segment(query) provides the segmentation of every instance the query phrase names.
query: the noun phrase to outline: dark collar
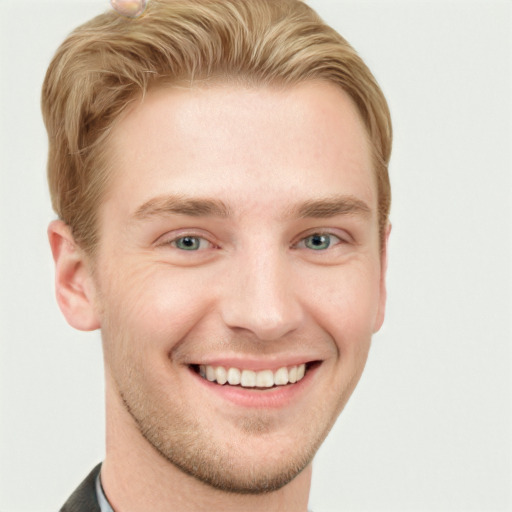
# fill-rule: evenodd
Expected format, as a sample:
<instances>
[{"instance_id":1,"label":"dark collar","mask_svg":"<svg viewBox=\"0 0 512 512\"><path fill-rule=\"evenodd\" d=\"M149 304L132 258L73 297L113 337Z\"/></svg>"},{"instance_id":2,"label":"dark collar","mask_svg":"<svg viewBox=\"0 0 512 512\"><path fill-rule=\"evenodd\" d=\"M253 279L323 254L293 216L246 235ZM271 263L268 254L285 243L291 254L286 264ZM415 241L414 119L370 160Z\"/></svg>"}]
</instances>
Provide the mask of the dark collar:
<instances>
[{"instance_id":1,"label":"dark collar","mask_svg":"<svg viewBox=\"0 0 512 512\"><path fill-rule=\"evenodd\" d=\"M101 464L98 464L74 492L69 498L60 510L60 512L101 512L97 498L96 489L96 478L99 473L101 468Z\"/></svg>"}]
</instances>

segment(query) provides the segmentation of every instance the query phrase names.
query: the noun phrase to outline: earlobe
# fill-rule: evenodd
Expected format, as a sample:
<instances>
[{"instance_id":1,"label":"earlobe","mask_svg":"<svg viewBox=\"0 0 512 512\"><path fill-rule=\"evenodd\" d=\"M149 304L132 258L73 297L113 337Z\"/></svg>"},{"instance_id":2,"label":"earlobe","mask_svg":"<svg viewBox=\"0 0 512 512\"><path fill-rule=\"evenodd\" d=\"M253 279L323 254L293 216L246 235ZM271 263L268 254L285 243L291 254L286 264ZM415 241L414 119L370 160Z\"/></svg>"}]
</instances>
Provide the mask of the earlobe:
<instances>
[{"instance_id":1,"label":"earlobe","mask_svg":"<svg viewBox=\"0 0 512 512\"><path fill-rule=\"evenodd\" d=\"M386 282L386 276L388 260L388 246L391 229L391 224L388 222L384 236L383 244L380 256L380 271L381 269L379 288L379 301L378 310L374 326L374 333L380 330L384 321L387 295Z\"/></svg>"},{"instance_id":2,"label":"earlobe","mask_svg":"<svg viewBox=\"0 0 512 512\"><path fill-rule=\"evenodd\" d=\"M68 323L74 328L85 331L95 330L100 327L99 318L95 301L95 290L90 270L83 252L75 242L69 226L59 219L50 223L48 230L48 236L55 264L55 285L57 302Z\"/></svg>"}]
</instances>

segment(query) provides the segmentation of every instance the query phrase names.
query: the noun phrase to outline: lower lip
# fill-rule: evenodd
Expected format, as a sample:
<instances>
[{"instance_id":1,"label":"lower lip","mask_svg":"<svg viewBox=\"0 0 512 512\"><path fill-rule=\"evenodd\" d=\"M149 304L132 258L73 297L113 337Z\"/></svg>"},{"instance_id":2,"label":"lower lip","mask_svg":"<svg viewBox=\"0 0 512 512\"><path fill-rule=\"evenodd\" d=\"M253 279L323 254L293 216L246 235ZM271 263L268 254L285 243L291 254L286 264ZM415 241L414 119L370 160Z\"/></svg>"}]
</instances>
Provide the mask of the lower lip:
<instances>
[{"instance_id":1,"label":"lower lip","mask_svg":"<svg viewBox=\"0 0 512 512\"><path fill-rule=\"evenodd\" d=\"M198 374L191 368L190 371L193 376L205 389L234 404L242 407L268 409L285 407L298 398L298 395L302 393L308 388L319 365L315 366L307 370L305 375L301 380L294 384L290 384L273 388L245 388L226 384L222 385L206 380Z\"/></svg>"}]
</instances>

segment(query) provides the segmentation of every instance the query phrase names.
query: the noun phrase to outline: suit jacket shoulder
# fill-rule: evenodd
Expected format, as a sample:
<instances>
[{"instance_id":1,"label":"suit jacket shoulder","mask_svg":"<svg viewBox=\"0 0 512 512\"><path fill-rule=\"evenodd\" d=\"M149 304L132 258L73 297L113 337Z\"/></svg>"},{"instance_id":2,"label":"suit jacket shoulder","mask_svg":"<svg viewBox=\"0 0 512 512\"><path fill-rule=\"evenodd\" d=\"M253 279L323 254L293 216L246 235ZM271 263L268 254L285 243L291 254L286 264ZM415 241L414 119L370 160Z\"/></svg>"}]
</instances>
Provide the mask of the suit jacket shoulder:
<instances>
[{"instance_id":1,"label":"suit jacket shoulder","mask_svg":"<svg viewBox=\"0 0 512 512\"><path fill-rule=\"evenodd\" d=\"M98 464L68 499L59 512L101 512L97 498L95 485L97 476L100 472L101 464Z\"/></svg>"}]
</instances>

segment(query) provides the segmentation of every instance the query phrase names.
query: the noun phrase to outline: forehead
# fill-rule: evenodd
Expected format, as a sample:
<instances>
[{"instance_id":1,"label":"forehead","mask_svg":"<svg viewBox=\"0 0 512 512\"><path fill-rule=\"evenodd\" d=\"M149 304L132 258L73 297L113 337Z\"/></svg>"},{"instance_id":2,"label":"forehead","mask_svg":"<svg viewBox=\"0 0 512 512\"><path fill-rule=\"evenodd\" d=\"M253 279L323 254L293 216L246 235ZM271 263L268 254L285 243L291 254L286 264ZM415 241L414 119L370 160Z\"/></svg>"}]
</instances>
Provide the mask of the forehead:
<instances>
[{"instance_id":1,"label":"forehead","mask_svg":"<svg viewBox=\"0 0 512 512\"><path fill-rule=\"evenodd\" d=\"M124 208L134 209L155 195L174 194L216 197L246 206L266 197L274 201L277 196L306 201L317 195L325 196L341 193L356 195L374 208L376 199L376 189L373 176L371 154L367 134L356 108L347 94L332 84L310 82L291 87L249 87L227 84L193 88L161 87L152 90L132 107L114 128L109 148L114 170L107 197L123 197Z\"/></svg>"}]
</instances>

